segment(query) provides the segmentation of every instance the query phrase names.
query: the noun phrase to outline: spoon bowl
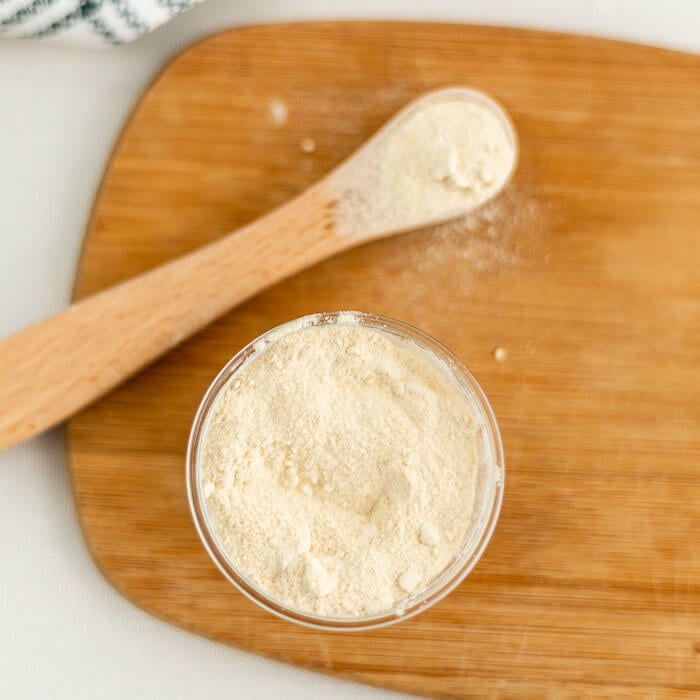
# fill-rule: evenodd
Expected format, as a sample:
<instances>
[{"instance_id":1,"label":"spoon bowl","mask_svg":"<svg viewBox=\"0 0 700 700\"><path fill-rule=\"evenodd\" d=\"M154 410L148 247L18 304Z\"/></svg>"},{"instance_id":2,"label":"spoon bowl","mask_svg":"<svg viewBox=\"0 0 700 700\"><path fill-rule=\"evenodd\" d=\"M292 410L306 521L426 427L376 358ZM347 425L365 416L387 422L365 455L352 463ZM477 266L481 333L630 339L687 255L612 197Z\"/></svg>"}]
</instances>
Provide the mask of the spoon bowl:
<instances>
[{"instance_id":1,"label":"spoon bowl","mask_svg":"<svg viewBox=\"0 0 700 700\"><path fill-rule=\"evenodd\" d=\"M356 151L324 178L326 184L337 188L341 202L353 188L354 183L363 182L373 164L368 162L368 155L380 151L383 144L415 115L433 105L460 102L479 107L487 111L496 120L504 135L509 149L508 165L488 195L475 201L466 201L463 205L443 211L437 216L415 219L405 225L395 228L376 230L366 227L362 229L362 239L373 238L381 238L418 229L439 225L464 216L499 195L511 179L516 169L519 155L519 146L516 131L505 109L496 101L481 91L464 87L446 87L426 93L412 101L399 111L376 132Z\"/></svg>"}]
</instances>

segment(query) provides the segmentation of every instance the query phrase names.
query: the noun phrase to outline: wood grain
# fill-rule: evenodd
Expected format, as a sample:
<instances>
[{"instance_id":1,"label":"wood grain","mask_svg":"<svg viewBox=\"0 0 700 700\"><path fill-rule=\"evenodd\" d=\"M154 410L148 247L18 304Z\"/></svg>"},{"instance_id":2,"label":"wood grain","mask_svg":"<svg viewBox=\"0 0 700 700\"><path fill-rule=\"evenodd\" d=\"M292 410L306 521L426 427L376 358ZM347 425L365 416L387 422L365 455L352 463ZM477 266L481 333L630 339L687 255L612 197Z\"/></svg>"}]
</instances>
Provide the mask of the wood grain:
<instances>
[{"instance_id":1,"label":"wood grain","mask_svg":"<svg viewBox=\"0 0 700 700\"><path fill-rule=\"evenodd\" d=\"M78 299L234 230L302 190L347 155L401 105L423 91L451 84L471 84L501 100L513 118L523 147L518 174L501 198L461 224L379 241L327 261L253 298L74 419L69 427L69 449L77 505L92 555L110 581L132 601L161 618L224 642L326 672L420 694L462 697L697 697L700 692L700 395L698 361L700 353L700 58L646 47L556 34L452 25L385 23L330 23L247 28L210 37L179 56L144 95L115 150L95 206L75 288ZM201 548L187 510L183 463L188 430L200 397L220 366L244 344L278 322L310 312L345 308L370 310L412 322L444 341L473 370L491 399L504 436L507 467L504 507L493 541L475 571L451 596L419 617L384 631L340 635L298 628L257 609L224 580ZM268 118L271 99L283 99L290 111L283 127ZM305 155L298 146L305 136L316 139L317 152ZM496 346L508 350L505 362L493 358Z\"/></svg>"}]
</instances>

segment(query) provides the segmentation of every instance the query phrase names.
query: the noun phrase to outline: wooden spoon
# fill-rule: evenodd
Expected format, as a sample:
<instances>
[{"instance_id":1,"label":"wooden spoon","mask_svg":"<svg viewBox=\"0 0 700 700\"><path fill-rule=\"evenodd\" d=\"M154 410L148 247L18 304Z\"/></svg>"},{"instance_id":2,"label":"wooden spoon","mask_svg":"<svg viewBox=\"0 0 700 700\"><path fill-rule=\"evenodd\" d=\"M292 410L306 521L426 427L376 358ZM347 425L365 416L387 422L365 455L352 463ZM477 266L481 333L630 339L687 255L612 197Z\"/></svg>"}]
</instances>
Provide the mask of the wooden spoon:
<instances>
[{"instance_id":1,"label":"wooden spoon","mask_svg":"<svg viewBox=\"0 0 700 700\"><path fill-rule=\"evenodd\" d=\"M0 448L15 444L57 424L113 388L230 309L277 282L332 255L365 242L433 224L463 215L484 201L436 219L412 222L398 230L368 231L366 224L359 235L345 214L339 227L338 214L343 197L366 175L367 155L398 125L427 102L464 100L490 108L502 123L513 146L513 164L489 199L496 195L511 177L517 158L516 136L510 121L500 106L482 93L464 88L450 88L429 93L408 104L347 160L304 193L266 215L215 242L90 297L0 343L0 363L5 375L0 386Z\"/></svg>"}]
</instances>

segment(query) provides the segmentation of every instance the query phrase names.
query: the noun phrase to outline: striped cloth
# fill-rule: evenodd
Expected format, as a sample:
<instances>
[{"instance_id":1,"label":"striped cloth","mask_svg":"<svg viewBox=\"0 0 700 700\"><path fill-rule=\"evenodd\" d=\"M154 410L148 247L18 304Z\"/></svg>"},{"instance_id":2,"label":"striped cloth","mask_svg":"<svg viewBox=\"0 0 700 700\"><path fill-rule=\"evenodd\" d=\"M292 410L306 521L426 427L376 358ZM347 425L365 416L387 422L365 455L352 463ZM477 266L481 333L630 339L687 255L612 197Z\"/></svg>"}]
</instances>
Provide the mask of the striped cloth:
<instances>
[{"instance_id":1,"label":"striped cloth","mask_svg":"<svg viewBox=\"0 0 700 700\"><path fill-rule=\"evenodd\" d=\"M66 42L93 45L107 45L128 42L166 22L173 16L195 4L201 0L0 0L0 37L55 38Z\"/></svg>"}]
</instances>

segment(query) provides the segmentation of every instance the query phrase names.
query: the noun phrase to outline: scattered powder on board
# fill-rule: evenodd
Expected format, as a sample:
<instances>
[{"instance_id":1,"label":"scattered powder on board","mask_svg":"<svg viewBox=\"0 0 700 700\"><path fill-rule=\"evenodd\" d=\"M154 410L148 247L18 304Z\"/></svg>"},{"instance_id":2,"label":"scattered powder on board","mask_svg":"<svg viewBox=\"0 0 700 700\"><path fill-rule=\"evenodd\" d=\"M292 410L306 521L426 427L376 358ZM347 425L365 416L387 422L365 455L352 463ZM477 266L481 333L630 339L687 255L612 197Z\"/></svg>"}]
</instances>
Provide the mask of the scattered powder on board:
<instances>
[{"instance_id":1,"label":"scattered powder on board","mask_svg":"<svg viewBox=\"0 0 700 700\"><path fill-rule=\"evenodd\" d=\"M515 158L515 147L503 121L492 107L461 99L445 99L420 106L381 138L375 145L360 153L342 173L344 190L339 198L337 213L337 230L341 235L364 236L382 232L416 227L430 221L447 218L482 203L498 191L512 171Z\"/></svg>"},{"instance_id":2,"label":"scattered powder on board","mask_svg":"<svg viewBox=\"0 0 700 700\"><path fill-rule=\"evenodd\" d=\"M450 222L413 233L403 234L399 245L394 246L391 254L383 261L382 294L389 299L400 297L405 308L410 308L412 323L436 330L441 327L436 317L436 309L446 308L441 303L449 304L452 309L472 308L475 300L488 293L497 298L523 272L531 266L541 267L547 234L556 225L560 215L554 206L536 198L522 181L513 183L496 198L467 215ZM436 300L434 294L436 278L440 280L440 298Z\"/></svg>"},{"instance_id":3,"label":"scattered powder on board","mask_svg":"<svg viewBox=\"0 0 700 700\"><path fill-rule=\"evenodd\" d=\"M314 153L316 150L316 145L315 140L309 137L304 137L300 142L300 149L303 153L310 154Z\"/></svg>"},{"instance_id":4,"label":"scattered powder on board","mask_svg":"<svg viewBox=\"0 0 700 700\"><path fill-rule=\"evenodd\" d=\"M469 406L446 368L410 345L341 317L336 325L297 329L261 348L220 397L212 415L202 454L202 486L214 531L234 564L275 598L301 610L323 615L354 616L384 611L430 584L453 558L467 530L474 502L478 426Z\"/></svg>"},{"instance_id":5,"label":"scattered powder on board","mask_svg":"<svg viewBox=\"0 0 700 700\"><path fill-rule=\"evenodd\" d=\"M282 100L274 97L268 104L268 112L270 120L277 126L282 126L287 122L289 110L287 104Z\"/></svg>"},{"instance_id":6,"label":"scattered powder on board","mask_svg":"<svg viewBox=\"0 0 700 700\"><path fill-rule=\"evenodd\" d=\"M542 235L550 226L552 213L525 191L524 187L519 183L511 186L495 199L467 215L409 236L411 245L406 247L406 258L399 261L406 276L413 276L417 271L433 274L438 270L447 267L460 269L462 279L470 273L507 271L522 264L538 252Z\"/></svg>"},{"instance_id":7,"label":"scattered powder on board","mask_svg":"<svg viewBox=\"0 0 700 700\"><path fill-rule=\"evenodd\" d=\"M497 362L506 362L508 355L507 349L499 346L494 349L492 354L494 358Z\"/></svg>"}]
</instances>

